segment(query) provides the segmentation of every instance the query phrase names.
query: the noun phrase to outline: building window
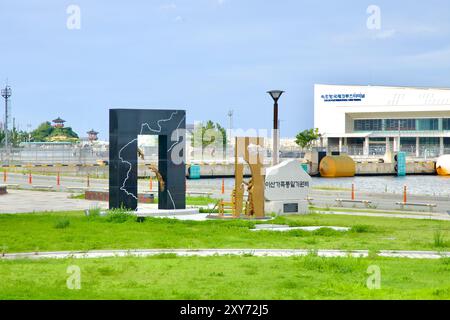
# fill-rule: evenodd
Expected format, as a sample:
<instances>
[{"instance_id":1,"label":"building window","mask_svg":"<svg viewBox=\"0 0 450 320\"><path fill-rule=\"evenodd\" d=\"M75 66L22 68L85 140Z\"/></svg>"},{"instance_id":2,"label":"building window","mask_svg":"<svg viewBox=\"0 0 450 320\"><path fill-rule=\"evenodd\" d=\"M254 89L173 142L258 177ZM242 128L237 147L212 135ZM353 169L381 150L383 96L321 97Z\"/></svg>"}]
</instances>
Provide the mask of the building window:
<instances>
[{"instance_id":1,"label":"building window","mask_svg":"<svg viewBox=\"0 0 450 320\"><path fill-rule=\"evenodd\" d=\"M398 131L399 129L399 123L400 125L400 130L405 131L412 131L416 130L416 120L414 119L387 119L386 122L386 126L385 130L388 131Z\"/></svg>"},{"instance_id":2,"label":"building window","mask_svg":"<svg viewBox=\"0 0 450 320\"><path fill-rule=\"evenodd\" d=\"M443 121L443 130L450 130L450 118L444 118Z\"/></svg>"},{"instance_id":3,"label":"building window","mask_svg":"<svg viewBox=\"0 0 450 320\"><path fill-rule=\"evenodd\" d=\"M354 125L355 131L382 131L382 120L380 119L374 119L370 120L356 120L354 121Z\"/></svg>"},{"instance_id":4,"label":"building window","mask_svg":"<svg viewBox=\"0 0 450 320\"><path fill-rule=\"evenodd\" d=\"M420 145L425 146L439 146L440 144L439 138L435 138L429 137L431 138L420 138Z\"/></svg>"},{"instance_id":5,"label":"building window","mask_svg":"<svg viewBox=\"0 0 450 320\"><path fill-rule=\"evenodd\" d=\"M434 131L439 130L439 123L438 119L419 119L418 122L418 130L427 131Z\"/></svg>"}]
</instances>

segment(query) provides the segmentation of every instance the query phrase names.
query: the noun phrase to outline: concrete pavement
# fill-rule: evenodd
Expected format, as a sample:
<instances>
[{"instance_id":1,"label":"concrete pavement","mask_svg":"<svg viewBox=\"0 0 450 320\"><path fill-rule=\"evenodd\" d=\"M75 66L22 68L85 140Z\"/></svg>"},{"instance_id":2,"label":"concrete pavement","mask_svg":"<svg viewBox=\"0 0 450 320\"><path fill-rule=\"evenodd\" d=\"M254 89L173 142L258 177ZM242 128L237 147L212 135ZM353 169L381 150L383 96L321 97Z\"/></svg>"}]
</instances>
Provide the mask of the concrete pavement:
<instances>
[{"instance_id":1,"label":"concrete pavement","mask_svg":"<svg viewBox=\"0 0 450 320\"><path fill-rule=\"evenodd\" d=\"M344 211L333 212L331 208L331 211L317 211L316 213L320 214L329 215L340 215L357 216L376 217L393 218L408 219L427 220L431 220L450 221L450 215L446 214L438 214L414 213L410 214L404 213L377 213L369 212L371 213L359 212L342 212Z\"/></svg>"},{"instance_id":2,"label":"concrete pavement","mask_svg":"<svg viewBox=\"0 0 450 320\"><path fill-rule=\"evenodd\" d=\"M104 202L100 202L72 199L69 198L70 194L63 192L50 192L21 190L13 190L9 189L8 194L0 196L0 214L9 213L31 213L35 212L70 211L83 210L96 207L103 208L107 208L108 203Z\"/></svg>"},{"instance_id":3,"label":"concrete pavement","mask_svg":"<svg viewBox=\"0 0 450 320\"><path fill-rule=\"evenodd\" d=\"M6 185L16 185L22 189L33 190L33 186L49 186L53 190L65 192L76 191L72 188L79 188L79 191L87 188L87 177L68 177L64 176L60 178L60 186L57 186L57 176L33 175L32 186L28 182L28 174L8 173ZM370 200L374 209L387 210L398 210L401 208L395 202L403 202L403 194L362 192L356 191L356 200ZM222 180L187 180L187 190L199 192L211 192L213 198L219 198L230 199L232 191L231 186L228 182L225 187L225 194L221 194L221 186ZM320 207L336 207L336 198L347 199L351 199L351 191L339 191L310 189L310 197L314 199L310 204ZM437 205L435 212L447 213L450 209L450 198L441 196L415 195L408 194L408 202L423 203L432 203ZM97 179L89 178L89 189L103 191L108 189L108 179ZM139 180L139 190L142 192L150 192L150 184L148 180ZM410 207L410 211L427 211L429 208L415 207ZM154 180L152 192L157 192L157 184ZM347 207L352 207L352 204L346 204ZM356 207L363 207L359 203Z\"/></svg>"},{"instance_id":4,"label":"concrete pavement","mask_svg":"<svg viewBox=\"0 0 450 320\"><path fill-rule=\"evenodd\" d=\"M74 259L122 257L143 257L167 254L174 254L178 256L198 256L202 257L215 256L225 256L234 255L238 256L249 255L260 257L283 257L306 256L313 253L321 257L331 258L336 257L351 257L360 258L369 257L369 252L366 250L355 250L351 251L339 250L314 250L292 249L200 249L196 250L186 249L141 249L139 250L111 250L77 251L41 252L19 253L10 253L0 256L0 259L8 260L31 259ZM381 251L377 254L383 257L417 259L437 259L450 257L450 252L416 251Z\"/></svg>"}]
</instances>

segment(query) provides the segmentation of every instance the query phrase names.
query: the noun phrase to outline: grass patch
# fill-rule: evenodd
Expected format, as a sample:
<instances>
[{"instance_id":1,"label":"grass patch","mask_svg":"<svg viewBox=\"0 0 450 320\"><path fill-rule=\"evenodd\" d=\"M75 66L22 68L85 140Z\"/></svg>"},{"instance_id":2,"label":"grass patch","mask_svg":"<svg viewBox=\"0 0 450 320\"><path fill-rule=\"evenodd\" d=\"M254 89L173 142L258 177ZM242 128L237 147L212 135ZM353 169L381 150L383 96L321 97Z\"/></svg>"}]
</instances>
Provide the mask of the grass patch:
<instances>
[{"instance_id":1,"label":"grass patch","mask_svg":"<svg viewBox=\"0 0 450 320\"><path fill-rule=\"evenodd\" d=\"M378 258L374 259L338 258L324 258L312 255L304 257L294 257L288 258L241 256L187 257L159 256L144 258L122 258L63 260L0 260L0 299L128 299L137 300L156 299L231 300L288 299L431 299L450 299L450 265L446 259L438 260L418 260ZM80 266L81 274L81 290L68 290L66 283L68 277L67 268L72 265ZM377 290L367 289L368 267L374 265L381 269L381 288Z\"/></svg>"},{"instance_id":2,"label":"grass patch","mask_svg":"<svg viewBox=\"0 0 450 320\"><path fill-rule=\"evenodd\" d=\"M68 218L64 217L65 218L60 218L55 222L54 227L56 229L65 229L69 227L70 225L70 220Z\"/></svg>"},{"instance_id":3,"label":"grass patch","mask_svg":"<svg viewBox=\"0 0 450 320\"><path fill-rule=\"evenodd\" d=\"M8 246L8 252L33 252L37 247L41 251L65 250L130 249L212 248L255 248L312 249L369 250L436 250L435 241L435 230L440 230L444 240L439 242L439 250L450 250L450 243L444 239L450 234L450 221L444 221L403 219L378 217L348 216L314 214L297 216L284 216L275 218L270 223L288 225L292 227L303 226L339 226L351 228L352 232L339 232L327 228L313 232L296 231L286 232L254 232L249 230L259 222L244 220L181 221L170 219L161 219L149 218L141 223L136 222L136 218L121 211L114 211L104 216L99 216L99 208L96 213L86 217L84 212L38 213L28 214L0 215L0 246ZM59 221L70 218L70 227L65 226L64 233L54 227Z\"/></svg>"},{"instance_id":4,"label":"grass patch","mask_svg":"<svg viewBox=\"0 0 450 320\"><path fill-rule=\"evenodd\" d=\"M447 247L447 246L444 235L442 231L438 229L439 230L435 230L434 235L434 246L438 248L443 248Z\"/></svg>"},{"instance_id":5,"label":"grass patch","mask_svg":"<svg viewBox=\"0 0 450 320\"><path fill-rule=\"evenodd\" d=\"M199 196L201 197L186 197L186 204L192 206L206 206L212 204L216 204L218 201L218 199L214 199L210 197L203 197ZM85 195L84 193L82 194L73 194L69 196L70 199L85 200ZM156 196L153 203L157 204L158 203L158 199Z\"/></svg>"},{"instance_id":6,"label":"grass patch","mask_svg":"<svg viewBox=\"0 0 450 320\"><path fill-rule=\"evenodd\" d=\"M375 232L376 230L373 226L369 225L354 225L350 230L351 232L358 233L364 233Z\"/></svg>"},{"instance_id":7,"label":"grass patch","mask_svg":"<svg viewBox=\"0 0 450 320\"><path fill-rule=\"evenodd\" d=\"M127 211L129 210L123 209L116 209L112 210L109 210L106 216L106 221L112 223L117 223L121 224L124 223L128 221L136 221L136 216L135 216Z\"/></svg>"},{"instance_id":8,"label":"grass patch","mask_svg":"<svg viewBox=\"0 0 450 320\"><path fill-rule=\"evenodd\" d=\"M69 199L84 200L85 200L85 195L84 193L82 194L71 194L69 197Z\"/></svg>"}]
</instances>

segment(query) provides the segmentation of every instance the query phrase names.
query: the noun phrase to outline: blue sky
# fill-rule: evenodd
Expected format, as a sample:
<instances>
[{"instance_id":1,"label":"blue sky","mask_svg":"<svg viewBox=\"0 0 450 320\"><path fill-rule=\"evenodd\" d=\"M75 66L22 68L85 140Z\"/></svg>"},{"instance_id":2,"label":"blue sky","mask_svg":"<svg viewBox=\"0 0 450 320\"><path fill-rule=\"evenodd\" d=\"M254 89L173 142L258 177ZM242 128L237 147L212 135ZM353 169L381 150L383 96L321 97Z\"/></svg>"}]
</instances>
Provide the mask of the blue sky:
<instances>
[{"instance_id":1,"label":"blue sky","mask_svg":"<svg viewBox=\"0 0 450 320\"><path fill-rule=\"evenodd\" d=\"M4 85L6 77L13 90L13 114L22 129L61 116L77 131L83 134L92 127L98 130L102 139L108 138L108 108L115 107L181 108L188 110L188 122L212 119L227 126L227 110L235 109L234 126L241 128L270 128L272 124L272 100L265 92L270 89L282 89L287 92L280 101L282 136L291 136L313 125L313 83L450 87L450 3L446 1L373 1L225 0L145 0L137 1L77 0L68 1L46 0L0 0L0 27L2 31L0 57L0 84ZM81 30L70 30L66 27L67 7L73 3L81 8ZM381 11L381 30L368 30L366 23L369 15L366 11L369 5L378 5Z\"/></svg>"}]
</instances>

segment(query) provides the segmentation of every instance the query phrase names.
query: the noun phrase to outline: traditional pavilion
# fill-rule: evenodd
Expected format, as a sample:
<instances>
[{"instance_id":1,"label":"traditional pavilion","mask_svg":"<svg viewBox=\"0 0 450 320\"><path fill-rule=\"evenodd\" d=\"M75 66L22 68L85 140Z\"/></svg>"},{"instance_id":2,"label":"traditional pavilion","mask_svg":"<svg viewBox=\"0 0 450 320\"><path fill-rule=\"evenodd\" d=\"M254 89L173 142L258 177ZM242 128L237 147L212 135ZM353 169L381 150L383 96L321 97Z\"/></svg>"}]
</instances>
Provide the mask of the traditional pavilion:
<instances>
[{"instance_id":1,"label":"traditional pavilion","mask_svg":"<svg viewBox=\"0 0 450 320\"><path fill-rule=\"evenodd\" d=\"M88 136L88 140L91 142L96 141L98 140L98 136L99 132L97 132L93 129L91 129L91 130L87 132Z\"/></svg>"},{"instance_id":2,"label":"traditional pavilion","mask_svg":"<svg viewBox=\"0 0 450 320\"><path fill-rule=\"evenodd\" d=\"M56 128L64 128L64 124L66 121L62 119L59 116L58 118L52 121L53 122L53 126Z\"/></svg>"}]
</instances>

